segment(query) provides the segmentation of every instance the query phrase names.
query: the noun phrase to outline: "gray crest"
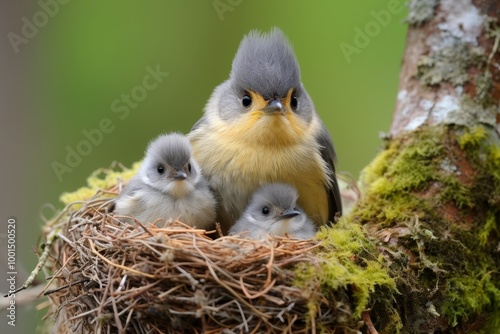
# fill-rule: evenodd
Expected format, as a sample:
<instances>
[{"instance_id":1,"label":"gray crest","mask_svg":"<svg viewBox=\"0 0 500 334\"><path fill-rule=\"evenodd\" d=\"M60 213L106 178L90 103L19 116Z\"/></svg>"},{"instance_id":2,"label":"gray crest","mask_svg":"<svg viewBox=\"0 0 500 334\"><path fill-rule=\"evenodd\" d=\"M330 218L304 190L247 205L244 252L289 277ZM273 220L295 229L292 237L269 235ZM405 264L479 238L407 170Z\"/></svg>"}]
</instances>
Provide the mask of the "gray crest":
<instances>
[{"instance_id":1,"label":"gray crest","mask_svg":"<svg viewBox=\"0 0 500 334\"><path fill-rule=\"evenodd\" d=\"M276 27L266 34L262 34L257 31L252 31L244 37L233 61L230 77L232 83L235 89L242 91L249 89L261 94L266 100L276 96L285 96L290 88L300 89L300 71L298 63L290 44L281 30Z\"/></svg>"}]
</instances>

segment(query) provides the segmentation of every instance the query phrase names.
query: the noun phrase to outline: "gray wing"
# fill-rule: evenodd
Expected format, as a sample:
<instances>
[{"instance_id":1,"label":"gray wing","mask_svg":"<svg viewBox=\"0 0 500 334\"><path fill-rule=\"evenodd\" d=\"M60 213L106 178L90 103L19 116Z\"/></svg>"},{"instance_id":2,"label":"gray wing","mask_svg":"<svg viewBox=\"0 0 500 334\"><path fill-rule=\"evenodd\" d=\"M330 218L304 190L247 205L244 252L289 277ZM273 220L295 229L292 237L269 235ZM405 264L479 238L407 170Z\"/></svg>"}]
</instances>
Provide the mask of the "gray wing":
<instances>
[{"instance_id":1,"label":"gray wing","mask_svg":"<svg viewBox=\"0 0 500 334\"><path fill-rule=\"evenodd\" d=\"M126 196L131 196L138 190L144 187L144 183L142 181L138 176L133 176L135 177L131 178L129 182L125 185L117 198L117 199Z\"/></svg>"},{"instance_id":2,"label":"gray wing","mask_svg":"<svg viewBox=\"0 0 500 334\"><path fill-rule=\"evenodd\" d=\"M332 139L327 129L324 124L320 120L321 124L321 128L319 133L316 137L316 140L320 146L320 152L323 159L325 161L331 177L332 183L327 189L329 205L329 221L335 224L335 215L342 215L342 209L340 193L334 165L336 161L336 154L334 148Z\"/></svg>"},{"instance_id":3,"label":"gray wing","mask_svg":"<svg viewBox=\"0 0 500 334\"><path fill-rule=\"evenodd\" d=\"M124 208L124 203L127 203L126 196L133 197L136 192L141 189L145 186L141 179L137 176L134 176L124 187L120 193L115 200L115 205L114 210L115 214L125 215L129 215L136 209L135 206L137 205L130 205L130 201ZM138 201L133 201L137 204L138 204Z\"/></svg>"},{"instance_id":4,"label":"gray wing","mask_svg":"<svg viewBox=\"0 0 500 334\"><path fill-rule=\"evenodd\" d=\"M202 116L193 126L191 129L191 132L199 128L202 124L206 122L206 117L204 116Z\"/></svg>"},{"instance_id":5,"label":"gray wing","mask_svg":"<svg viewBox=\"0 0 500 334\"><path fill-rule=\"evenodd\" d=\"M195 185L195 189L199 191L206 189L207 189L211 192L213 192L213 190L210 186L203 172L200 172L201 176L198 181Z\"/></svg>"}]
</instances>

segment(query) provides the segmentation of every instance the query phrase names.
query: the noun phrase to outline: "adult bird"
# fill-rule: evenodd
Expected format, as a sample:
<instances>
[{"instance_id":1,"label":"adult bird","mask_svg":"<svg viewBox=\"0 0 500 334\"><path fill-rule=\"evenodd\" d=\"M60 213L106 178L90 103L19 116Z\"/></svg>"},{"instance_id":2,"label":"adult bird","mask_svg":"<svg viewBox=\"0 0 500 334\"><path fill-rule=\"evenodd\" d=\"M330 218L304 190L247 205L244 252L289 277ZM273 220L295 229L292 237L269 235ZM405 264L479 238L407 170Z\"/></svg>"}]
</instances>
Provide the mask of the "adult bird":
<instances>
[{"instance_id":1,"label":"adult bird","mask_svg":"<svg viewBox=\"0 0 500 334\"><path fill-rule=\"evenodd\" d=\"M227 231L240 217L255 190L264 184L273 183L285 183L294 186L299 194L298 203L317 226L336 221L335 217L341 214L341 201L334 166L336 155L330 134L318 115L311 99L301 82L299 65L291 47L281 30L275 28L265 35L254 30L244 37L233 61L229 79L216 87L205 108L203 117L196 123L188 136L193 146L193 155L200 165L218 199L217 220L221 223L222 231Z\"/></svg>"}]
</instances>

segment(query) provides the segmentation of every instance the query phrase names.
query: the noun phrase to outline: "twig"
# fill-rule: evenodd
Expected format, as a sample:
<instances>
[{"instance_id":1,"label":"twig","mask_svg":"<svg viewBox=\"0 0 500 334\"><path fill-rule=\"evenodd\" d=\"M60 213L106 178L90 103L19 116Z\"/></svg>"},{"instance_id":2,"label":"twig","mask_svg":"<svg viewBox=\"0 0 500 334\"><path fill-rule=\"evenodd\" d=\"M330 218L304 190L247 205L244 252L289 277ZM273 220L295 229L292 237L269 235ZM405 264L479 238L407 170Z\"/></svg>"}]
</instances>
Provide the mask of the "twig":
<instances>
[{"instance_id":1,"label":"twig","mask_svg":"<svg viewBox=\"0 0 500 334\"><path fill-rule=\"evenodd\" d=\"M494 55L497 51L499 46L500 36L500 30L496 30L494 34L495 35L495 39L494 44L492 50L489 55L487 61L487 68L490 65Z\"/></svg>"},{"instance_id":2,"label":"twig","mask_svg":"<svg viewBox=\"0 0 500 334\"><path fill-rule=\"evenodd\" d=\"M370 334L378 334L378 332L375 328L372 322L369 314L369 310L365 310L367 311L363 311L361 315L363 321L367 327Z\"/></svg>"},{"instance_id":3,"label":"twig","mask_svg":"<svg viewBox=\"0 0 500 334\"><path fill-rule=\"evenodd\" d=\"M45 289L42 289L43 293L44 296L46 296L54 293L71 287L75 285L87 282L90 279L83 279L76 281L59 287L54 289L48 290L43 291Z\"/></svg>"},{"instance_id":4,"label":"twig","mask_svg":"<svg viewBox=\"0 0 500 334\"><path fill-rule=\"evenodd\" d=\"M129 218L132 218L135 223L143 228L149 235L153 236L153 234L146 226L136 219L132 217Z\"/></svg>"},{"instance_id":5,"label":"twig","mask_svg":"<svg viewBox=\"0 0 500 334\"><path fill-rule=\"evenodd\" d=\"M191 275L181 267L178 265L176 265L175 268L180 272L188 279L191 284L191 287L193 291L195 290L199 283L196 279L194 279L192 275Z\"/></svg>"},{"instance_id":6,"label":"twig","mask_svg":"<svg viewBox=\"0 0 500 334\"><path fill-rule=\"evenodd\" d=\"M119 285L118 290L117 288L116 292L119 292L125 289L125 283L127 279L127 275L125 274L122 278Z\"/></svg>"},{"instance_id":7,"label":"twig","mask_svg":"<svg viewBox=\"0 0 500 334\"><path fill-rule=\"evenodd\" d=\"M220 223L217 222L216 225L216 230L219 236L219 237L223 237L224 235L222 231Z\"/></svg>"},{"instance_id":8,"label":"twig","mask_svg":"<svg viewBox=\"0 0 500 334\"><path fill-rule=\"evenodd\" d=\"M258 310L252 305L246 301L237 293L230 287L225 283L219 279L212 266L216 267L208 257L202 252L200 250L197 246L194 237L193 238L193 246L206 261L208 269L216 281L227 290L237 299L244 304L249 308L256 314L263 318L270 318L270 316L261 312Z\"/></svg>"},{"instance_id":9,"label":"twig","mask_svg":"<svg viewBox=\"0 0 500 334\"><path fill-rule=\"evenodd\" d=\"M273 287L277 280L278 279L273 279L269 284L265 285L264 284L265 288L259 292L253 295L251 295L245 287L244 284L243 279L244 278L240 277L240 286L245 296L249 299L254 299L262 296L268 293Z\"/></svg>"},{"instance_id":10,"label":"twig","mask_svg":"<svg viewBox=\"0 0 500 334\"><path fill-rule=\"evenodd\" d=\"M25 291L20 291L15 297L16 308L20 306L32 304L38 297L43 288L44 287L40 285L38 286L33 286L24 290ZM0 302L0 309L5 310L10 304L10 299L1 299Z\"/></svg>"},{"instance_id":11,"label":"twig","mask_svg":"<svg viewBox=\"0 0 500 334\"><path fill-rule=\"evenodd\" d=\"M53 229L47 237L44 249L40 257L37 265L25 282L21 287L12 292L10 291L3 297L9 297L13 294L15 294L27 288L32 284L36 277L44 266L50 253L51 247L55 239L57 238L60 231L59 229Z\"/></svg>"},{"instance_id":12,"label":"twig","mask_svg":"<svg viewBox=\"0 0 500 334\"><path fill-rule=\"evenodd\" d=\"M114 263L103 256L96 250L91 240L89 239L88 239L92 252L96 255L101 259L110 265L128 271L150 278L155 278L155 276L150 274L139 271L132 268L131 268Z\"/></svg>"}]
</instances>

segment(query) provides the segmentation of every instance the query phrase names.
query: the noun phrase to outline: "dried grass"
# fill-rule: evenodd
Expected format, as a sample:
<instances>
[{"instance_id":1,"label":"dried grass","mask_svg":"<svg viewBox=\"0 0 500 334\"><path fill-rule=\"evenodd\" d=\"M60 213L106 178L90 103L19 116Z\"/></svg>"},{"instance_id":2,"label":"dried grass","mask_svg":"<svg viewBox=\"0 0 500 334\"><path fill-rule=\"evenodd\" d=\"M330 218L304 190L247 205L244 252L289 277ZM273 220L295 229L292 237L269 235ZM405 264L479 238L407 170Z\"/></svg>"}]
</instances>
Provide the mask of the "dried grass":
<instances>
[{"instance_id":1,"label":"dried grass","mask_svg":"<svg viewBox=\"0 0 500 334\"><path fill-rule=\"evenodd\" d=\"M47 224L44 231L46 235L58 231L46 267L51 273L51 286L44 292L50 299L50 316L54 321L51 331L55 333L81 332L86 333L309 333L320 332L352 333L354 326L348 304L350 293L344 289L334 296L322 296L319 282L310 281L306 287L294 285L296 265L307 262L320 268L320 259L313 254L322 245L316 240L295 240L287 238L273 237L264 242L228 236L211 239L205 230L194 229L179 222L174 222L166 228L158 228L152 225L131 225L124 222L110 212L114 195L118 192L118 185L107 192L101 191L75 211L71 204L63 215Z\"/></svg>"}]
</instances>

